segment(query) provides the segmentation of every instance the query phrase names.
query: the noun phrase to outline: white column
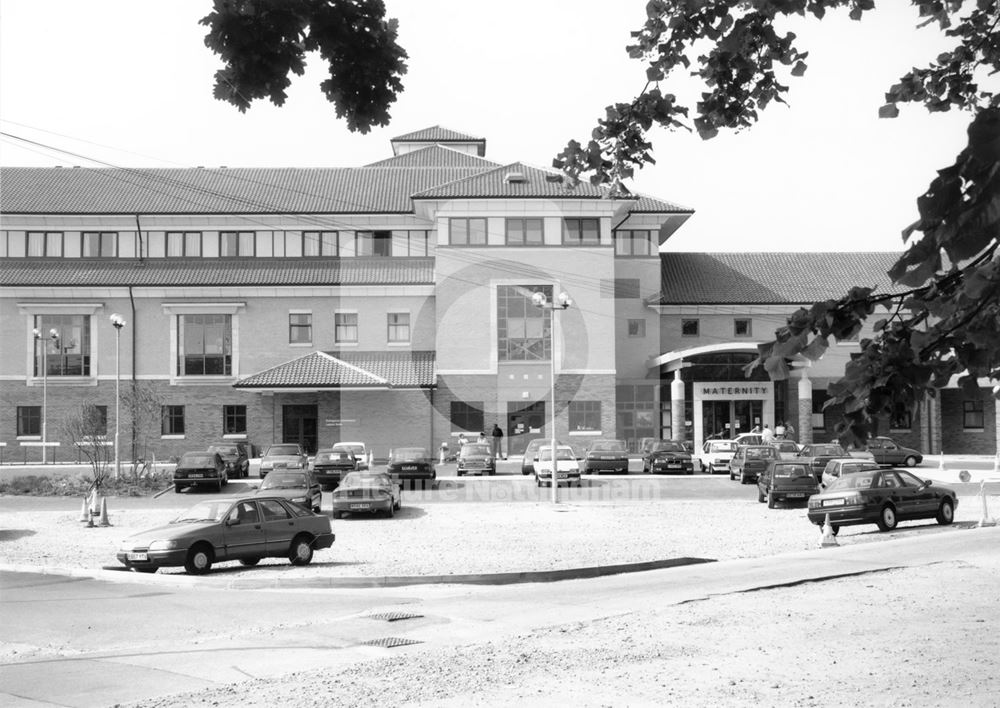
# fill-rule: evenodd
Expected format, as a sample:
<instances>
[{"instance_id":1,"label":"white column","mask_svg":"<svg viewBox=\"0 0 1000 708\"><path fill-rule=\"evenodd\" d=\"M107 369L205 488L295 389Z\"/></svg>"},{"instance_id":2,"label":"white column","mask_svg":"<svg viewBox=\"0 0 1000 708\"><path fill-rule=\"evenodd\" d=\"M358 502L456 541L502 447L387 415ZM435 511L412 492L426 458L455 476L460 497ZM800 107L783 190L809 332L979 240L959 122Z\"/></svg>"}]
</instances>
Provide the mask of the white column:
<instances>
[{"instance_id":1,"label":"white column","mask_svg":"<svg viewBox=\"0 0 1000 708\"><path fill-rule=\"evenodd\" d=\"M812 380L808 378L806 370L802 369L799 374L798 389L798 442L801 444L808 444L813 442L812 431Z\"/></svg>"},{"instance_id":2,"label":"white column","mask_svg":"<svg viewBox=\"0 0 1000 708\"><path fill-rule=\"evenodd\" d=\"M671 384L671 438L678 440L685 440L687 436L684 421L684 407L685 402L684 391L684 383L681 377L681 369L674 370L674 378Z\"/></svg>"}]
</instances>

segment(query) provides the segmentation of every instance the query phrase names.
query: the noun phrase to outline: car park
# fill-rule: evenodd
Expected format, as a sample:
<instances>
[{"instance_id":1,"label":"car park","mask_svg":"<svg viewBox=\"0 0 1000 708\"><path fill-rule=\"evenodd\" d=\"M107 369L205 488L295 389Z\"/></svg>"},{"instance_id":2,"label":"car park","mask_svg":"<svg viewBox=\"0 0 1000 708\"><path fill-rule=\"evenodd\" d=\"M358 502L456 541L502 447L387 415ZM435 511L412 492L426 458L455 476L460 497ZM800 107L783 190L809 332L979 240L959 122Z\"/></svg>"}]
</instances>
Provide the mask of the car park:
<instances>
[{"instance_id":1,"label":"car park","mask_svg":"<svg viewBox=\"0 0 1000 708\"><path fill-rule=\"evenodd\" d=\"M436 468L434 459L425 447L404 447L394 449L390 454L390 458L387 467L387 473L394 479L404 484L408 482L413 483L417 482L434 484L436 480Z\"/></svg>"},{"instance_id":2,"label":"car park","mask_svg":"<svg viewBox=\"0 0 1000 708\"><path fill-rule=\"evenodd\" d=\"M653 444L643 455L643 472L652 474L671 473L693 474L694 468L691 455L680 442L661 440Z\"/></svg>"},{"instance_id":3,"label":"car park","mask_svg":"<svg viewBox=\"0 0 1000 708\"><path fill-rule=\"evenodd\" d=\"M307 456L301 446L295 443L282 443L269 446L261 459L260 470L260 478L264 477L271 471L277 469L306 469L309 465Z\"/></svg>"},{"instance_id":4,"label":"car park","mask_svg":"<svg viewBox=\"0 0 1000 708\"><path fill-rule=\"evenodd\" d=\"M350 452L354 455L357 465L356 470L365 470L369 468L368 459L368 451L365 442L339 442L332 445L332 450L339 451L346 450Z\"/></svg>"},{"instance_id":5,"label":"car park","mask_svg":"<svg viewBox=\"0 0 1000 708\"><path fill-rule=\"evenodd\" d=\"M627 446L625 440L615 439L598 439L590 442L587 446L580 466L582 472L590 474L600 474L604 472L627 474L629 462Z\"/></svg>"},{"instance_id":6,"label":"car park","mask_svg":"<svg viewBox=\"0 0 1000 708\"><path fill-rule=\"evenodd\" d=\"M252 446L245 442L236 442L224 441L215 443L208 447L208 452L217 452L226 464L228 477L233 479L240 478L247 478L249 474L249 460L252 455Z\"/></svg>"},{"instance_id":7,"label":"car park","mask_svg":"<svg viewBox=\"0 0 1000 708\"><path fill-rule=\"evenodd\" d=\"M826 488L838 479L845 473L874 470L878 469L878 465L870 460L860 459L852 457L830 459L823 471L820 482L821 488Z\"/></svg>"},{"instance_id":8,"label":"car park","mask_svg":"<svg viewBox=\"0 0 1000 708\"><path fill-rule=\"evenodd\" d=\"M777 450L779 459L786 460L796 458L799 456L800 448L796 442L787 440L775 440L769 444Z\"/></svg>"},{"instance_id":9,"label":"car park","mask_svg":"<svg viewBox=\"0 0 1000 708\"><path fill-rule=\"evenodd\" d=\"M225 463L219 453L206 451L184 453L174 469L172 477L175 492L180 493L184 488L191 487L207 486L212 487L219 492L228 482L228 475Z\"/></svg>"},{"instance_id":10,"label":"car park","mask_svg":"<svg viewBox=\"0 0 1000 708\"><path fill-rule=\"evenodd\" d=\"M279 496L317 512L321 509L322 490L319 483L316 479L313 472L307 469L295 470L282 469L272 471L261 482L256 495L261 496Z\"/></svg>"},{"instance_id":11,"label":"car park","mask_svg":"<svg viewBox=\"0 0 1000 708\"><path fill-rule=\"evenodd\" d=\"M323 490L329 491L337 487L344 475L359 469L359 462L351 450L345 448L337 449L331 448L317 451L312 464L312 468L317 481Z\"/></svg>"},{"instance_id":12,"label":"car park","mask_svg":"<svg viewBox=\"0 0 1000 708\"><path fill-rule=\"evenodd\" d=\"M239 561L246 566L254 566L264 557L285 557L294 565L305 565L311 562L314 551L332 547L335 537L331 530L330 519L280 497L262 496L238 499L218 498L201 502L183 513L166 525L147 530L124 539L118 547L116 557L125 567L144 572L153 572L162 567L183 566L188 573L199 574L208 572L213 564L228 561Z\"/></svg>"},{"instance_id":13,"label":"car park","mask_svg":"<svg viewBox=\"0 0 1000 708\"><path fill-rule=\"evenodd\" d=\"M457 457L456 466L456 476L473 475L494 475L496 468L495 461L489 444L475 443L468 443L463 445Z\"/></svg>"},{"instance_id":14,"label":"car park","mask_svg":"<svg viewBox=\"0 0 1000 708\"><path fill-rule=\"evenodd\" d=\"M877 469L846 473L820 493L812 496L808 504L808 520L817 525L823 525L828 516L834 535L842 526L875 523L882 532L894 529L899 521L918 519L936 519L940 525L952 524L958 501L955 491L920 478L906 470L896 469Z\"/></svg>"},{"instance_id":15,"label":"car park","mask_svg":"<svg viewBox=\"0 0 1000 708\"><path fill-rule=\"evenodd\" d=\"M807 462L817 482L821 481L823 472L829 460L836 458L850 457L847 451L838 444L822 443L804 444L799 452L800 461Z\"/></svg>"},{"instance_id":16,"label":"car park","mask_svg":"<svg viewBox=\"0 0 1000 708\"><path fill-rule=\"evenodd\" d=\"M759 474L757 482L758 490L758 502L767 502L768 508L774 508L778 502L805 501L819 491L819 487L808 465L802 462L778 459Z\"/></svg>"},{"instance_id":17,"label":"car park","mask_svg":"<svg viewBox=\"0 0 1000 708\"><path fill-rule=\"evenodd\" d=\"M556 486L563 484L581 486L581 471L573 449L569 446L557 445L555 458ZM552 486L553 462L552 449L550 445L540 448L538 459L535 465L535 473L536 485L540 487L544 485Z\"/></svg>"},{"instance_id":18,"label":"car park","mask_svg":"<svg viewBox=\"0 0 1000 708\"><path fill-rule=\"evenodd\" d=\"M383 513L390 517L401 508L401 487L389 474L364 471L347 473L333 494L333 506L332 515L335 520L346 514L370 514Z\"/></svg>"},{"instance_id":19,"label":"car park","mask_svg":"<svg viewBox=\"0 0 1000 708\"><path fill-rule=\"evenodd\" d=\"M876 463L884 465L914 467L923 461L923 455L917 450L899 445L889 437L879 436L868 440L867 449L872 455Z\"/></svg>"},{"instance_id":20,"label":"car park","mask_svg":"<svg viewBox=\"0 0 1000 708\"><path fill-rule=\"evenodd\" d=\"M703 444L700 462L702 471L707 471L710 475L719 472L729 472L732 459L738 447L735 441L729 440L709 440Z\"/></svg>"},{"instance_id":21,"label":"car park","mask_svg":"<svg viewBox=\"0 0 1000 708\"><path fill-rule=\"evenodd\" d=\"M747 445L739 446L732 460L730 468L730 480L739 480L741 484L748 484L756 481L758 477L769 465L778 459L777 449L769 445Z\"/></svg>"}]
</instances>

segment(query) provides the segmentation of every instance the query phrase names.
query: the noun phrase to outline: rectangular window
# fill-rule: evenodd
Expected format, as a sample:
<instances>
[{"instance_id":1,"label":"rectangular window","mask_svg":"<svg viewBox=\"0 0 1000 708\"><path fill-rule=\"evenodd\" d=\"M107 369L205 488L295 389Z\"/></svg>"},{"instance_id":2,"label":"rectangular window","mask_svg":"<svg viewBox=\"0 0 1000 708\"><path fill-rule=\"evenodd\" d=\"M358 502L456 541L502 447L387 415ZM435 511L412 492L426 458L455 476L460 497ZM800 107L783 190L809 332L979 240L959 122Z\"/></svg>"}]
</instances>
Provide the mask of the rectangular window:
<instances>
[{"instance_id":1,"label":"rectangular window","mask_svg":"<svg viewBox=\"0 0 1000 708\"><path fill-rule=\"evenodd\" d=\"M41 436L41 406L17 406L17 437L37 436Z\"/></svg>"},{"instance_id":2,"label":"rectangular window","mask_svg":"<svg viewBox=\"0 0 1000 708\"><path fill-rule=\"evenodd\" d=\"M335 342L339 344L344 343L358 343L358 317L357 313L346 313L335 313Z\"/></svg>"},{"instance_id":3,"label":"rectangular window","mask_svg":"<svg viewBox=\"0 0 1000 708\"><path fill-rule=\"evenodd\" d=\"M312 341L312 313L289 313L289 344L310 344Z\"/></svg>"},{"instance_id":4,"label":"rectangular window","mask_svg":"<svg viewBox=\"0 0 1000 708\"><path fill-rule=\"evenodd\" d=\"M117 256L117 250L118 232L83 232L81 236L82 238L82 257L87 258L112 258Z\"/></svg>"},{"instance_id":5,"label":"rectangular window","mask_svg":"<svg viewBox=\"0 0 1000 708\"><path fill-rule=\"evenodd\" d=\"M506 223L506 245L521 246L534 246L543 244L543 218L507 218Z\"/></svg>"},{"instance_id":6,"label":"rectangular window","mask_svg":"<svg viewBox=\"0 0 1000 708\"><path fill-rule=\"evenodd\" d=\"M451 401L451 430L455 432L469 431L474 432L483 432L485 428L483 406L482 402Z\"/></svg>"},{"instance_id":7,"label":"rectangular window","mask_svg":"<svg viewBox=\"0 0 1000 708\"><path fill-rule=\"evenodd\" d=\"M629 319L627 324L628 328L628 337L633 338L641 338L646 336L646 321L643 319Z\"/></svg>"},{"instance_id":8,"label":"rectangular window","mask_svg":"<svg viewBox=\"0 0 1000 708\"><path fill-rule=\"evenodd\" d=\"M184 405L164 405L161 410L161 435L184 435L185 431L184 416Z\"/></svg>"},{"instance_id":9,"label":"rectangular window","mask_svg":"<svg viewBox=\"0 0 1000 708\"><path fill-rule=\"evenodd\" d=\"M699 319L682 319L681 324L681 332L682 336L699 336Z\"/></svg>"},{"instance_id":10,"label":"rectangular window","mask_svg":"<svg viewBox=\"0 0 1000 708\"><path fill-rule=\"evenodd\" d=\"M28 231L26 235L27 242L26 245L27 250L26 253L28 257L53 257L57 258L63 256L63 232L32 232Z\"/></svg>"},{"instance_id":11,"label":"rectangular window","mask_svg":"<svg viewBox=\"0 0 1000 708\"><path fill-rule=\"evenodd\" d=\"M646 230L626 230L615 232L615 252L617 256L649 256L658 254L658 247L655 241L657 232Z\"/></svg>"},{"instance_id":12,"label":"rectangular window","mask_svg":"<svg viewBox=\"0 0 1000 708\"><path fill-rule=\"evenodd\" d=\"M359 231L357 234L357 256L387 257L392 255L392 231Z\"/></svg>"},{"instance_id":13,"label":"rectangular window","mask_svg":"<svg viewBox=\"0 0 1000 708\"><path fill-rule=\"evenodd\" d=\"M552 286L521 285L519 286L499 286L497 292L497 320L498 356L500 361L548 361L551 357L550 329L551 325L551 309L535 307L530 300L531 294L536 291L542 292L551 303Z\"/></svg>"},{"instance_id":14,"label":"rectangular window","mask_svg":"<svg viewBox=\"0 0 1000 708\"><path fill-rule=\"evenodd\" d=\"M911 413L903 403L895 403L893 409L893 414L890 420L890 428L897 430L911 429L912 425L912 418Z\"/></svg>"},{"instance_id":15,"label":"rectangular window","mask_svg":"<svg viewBox=\"0 0 1000 708\"><path fill-rule=\"evenodd\" d=\"M966 429L984 429L984 407L982 401L963 401L963 427Z\"/></svg>"},{"instance_id":16,"label":"rectangular window","mask_svg":"<svg viewBox=\"0 0 1000 708\"><path fill-rule=\"evenodd\" d=\"M563 222L563 243L569 245L578 245L582 246L595 245L599 245L600 239L599 219L595 218L566 218Z\"/></svg>"},{"instance_id":17,"label":"rectangular window","mask_svg":"<svg viewBox=\"0 0 1000 708\"><path fill-rule=\"evenodd\" d=\"M229 376L232 372L232 315L216 314L186 314L177 316L178 322L178 371L180 375L191 376Z\"/></svg>"},{"instance_id":18,"label":"rectangular window","mask_svg":"<svg viewBox=\"0 0 1000 708\"><path fill-rule=\"evenodd\" d=\"M410 340L410 317L409 313L388 313L387 317L388 323L388 330L387 341L391 343L408 343Z\"/></svg>"},{"instance_id":19,"label":"rectangular window","mask_svg":"<svg viewBox=\"0 0 1000 708\"><path fill-rule=\"evenodd\" d=\"M220 257L249 257L254 255L255 249L255 232L243 231L238 232L230 231L224 231L220 233Z\"/></svg>"},{"instance_id":20,"label":"rectangular window","mask_svg":"<svg viewBox=\"0 0 1000 708\"><path fill-rule=\"evenodd\" d=\"M741 337L748 337L752 335L751 320L746 318L739 318L734 320L734 336Z\"/></svg>"},{"instance_id":21,"label":"rectangular window","mask_svg":"<svg viewBox=\"0 0 1000 708\"><path fill-rule=\"evenodd\" d=\"M422 257L427 255L428 251L428 232L419 230L395 230L390 232L390 251L392 256L397 257Z\"/></svg>"},{"instance_id":22,"label":"rectangular window","mask_svg":"<svg viewBox=\"0 0 1000 708\"><path fill-rule=\"evenodd\" d=\"M91 317L84 315L35 315L34 320L34 328L40 333L35 350L34 376L41 377L44 369L47 376L90 376L91 350Z\"/></svg>"},{"instance_id":23,"label":"rectangular window","mask_svg":"<svg viewBox=\"0 0 1000 708\"><path fill-rule=\"evenodd\" d=\"M165 236L166 240L166 257L200 257L202 254L202 232L166 232ZM158 256L161 254L153 254Z\"/></svg>"},{"instance_id":24,"label":"rectangular window","mask_svg":"<svg viewBox=\"0 0 1000 708\"><path fill-rule=\"evenodd\" d=\"M449 244L454 245L477 246L486 245L487 220L483 218L450 218L449 223Z\"/></svg>"},{"instance_id":25,"label":"rectangular window","mask_svg":"<svg viewBox=\"0 0 1000 708\"><path fill-rule=\"evenodd\" d=\"M245 434L247 431L247 420L246 405L223 405L223 428L224 434Z\"/></svg>"},{"instance_id":26,"label":"rectangular window","mask_svg":"<svg viewBox=\"0 0 1000 708\"><path fill-rule=\"evenodd\" d=\"M321 239L320 232L313 232L307 231L302 233L302 255L305 257L316 257L321 255Z\"/></svg>"},{"instance_id":27,"label":"rectangular window","mask_svg":"<svg viewBox=\"0 0 1000 708\"><path fill-rule=\"evenodd\" d=\"M601 418L601 401L571 401L569 404L569 431L598 431L602 429Z\"/></svg>"},{"instance_id":28,"label":"rectangular window","mask_svg":"<svg viewBox=\"0 0 1000 708\"><path fill-rule=\"evenodd\" d=\"M342 258L349 257L353 257L357 255L357 236L355 232L340 232L338 239L338 248L337 255Z\"/></svg>"}]
</instances>

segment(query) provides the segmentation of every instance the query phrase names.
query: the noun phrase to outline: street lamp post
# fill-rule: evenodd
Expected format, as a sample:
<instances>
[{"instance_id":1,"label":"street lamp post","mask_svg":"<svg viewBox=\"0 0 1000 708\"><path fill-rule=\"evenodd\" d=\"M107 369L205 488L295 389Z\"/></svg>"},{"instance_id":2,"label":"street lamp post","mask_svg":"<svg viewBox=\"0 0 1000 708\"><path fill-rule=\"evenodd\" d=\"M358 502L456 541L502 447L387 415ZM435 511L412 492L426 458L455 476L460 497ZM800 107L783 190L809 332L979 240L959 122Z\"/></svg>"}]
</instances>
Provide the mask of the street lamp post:
<instances>
[{"instance_id":1,"label":"street lamp post","mask_svg":"<svg viewBox=\"0 0 1000 708\"><path fill-rule=\"evenodd\" d=\"M555 363L555 312L569 308L573 303L567 293L561 291L554 302L550 303L544 292L536 291L531 298L532 304L536 307L549 310L553 312L550 328L551 349L550 356L550 370L552 405L550 440L550 451L552 466L550 486L552 503L558 503L558 490L556 424L556 386Z\"/></svg>"},{"instance_id":2,"label":"street lamp post","mask_svg":"<svg viewBox=\"0 0 1000 708\"><path fill-rule=\"evenodd\" d=\"M116 393L114 447L114 459L115 479L118 480L120 476L119 440L120 400L120 333L126 322L122 316L118 313L114 313L110 316L110 320L116 332Z\"/></svg>"},{"instance_id":3,"label":"street lamp post","mask_svg":"<svg viewBox=\"0 0 1000 708\"><path fill-rule=\"evenodd\" d=\"M47 463L47 350L48 344L47 340L42 337L42 332L37 328L33 328L34 339L41 343L42 351L42 368L43 390L42 419L42 464ZM49 332L49 338L58 345L59 337L58 331L53 327Z\"/></svg>"}]
</instances>

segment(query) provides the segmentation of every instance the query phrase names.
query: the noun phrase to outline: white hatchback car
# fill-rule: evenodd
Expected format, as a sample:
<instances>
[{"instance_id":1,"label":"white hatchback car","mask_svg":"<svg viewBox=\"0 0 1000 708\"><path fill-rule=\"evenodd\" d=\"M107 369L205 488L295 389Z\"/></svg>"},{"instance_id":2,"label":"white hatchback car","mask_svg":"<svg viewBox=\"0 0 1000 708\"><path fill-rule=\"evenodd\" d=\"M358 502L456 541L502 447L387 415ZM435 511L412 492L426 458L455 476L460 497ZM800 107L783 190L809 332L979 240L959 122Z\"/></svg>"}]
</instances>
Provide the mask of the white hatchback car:
<instances>
[{"instance_id":1,"label":"white hatchback car","mask_svg":"<svg viewBox=\"0 0 1000 708\"><path fill-rule=\"evenodd\" d=\"M581 486L580 468L572 447L559 445L556 449L556 475L557 485L565 483L570 486L574 484ZM546 483L550 487L552 483L553 462L552 457L552 447L550 445L539 448L538 456L534 463L534 468L536 483L539 487Z\"/></svg>"},{"instance_id":2,"label":"white hatchback car","mask_svg":"<svg viewBox=\"0 0 1000 708\"><path fill-rule=\"evenodd\" d=\"M703 451L700 461L702 471L711 474L718 472L729 473L731 460L737 449L737 441L729 440L712 440L704 442Z\"/></svg>"},{"instance_id":3,"label":"white hatchback car","mask_svg":"<svg viewBox=\"0 0 1000 708\"><path fill-rule=\"evenodd\" d=\"M358 462L357 470L365 470L369 468L369 460L367 448L364 442L337 442L332 447L333 450L348 450L354 455Z\"/></svg>"}]
</instances>

